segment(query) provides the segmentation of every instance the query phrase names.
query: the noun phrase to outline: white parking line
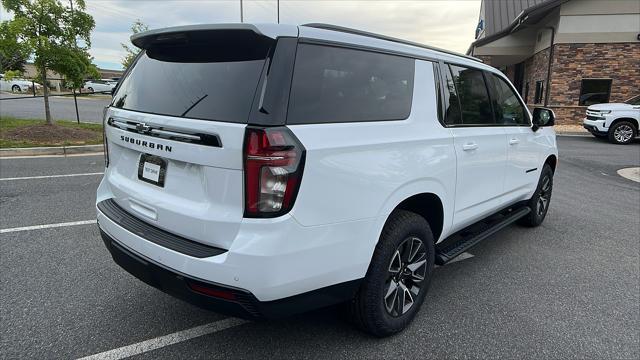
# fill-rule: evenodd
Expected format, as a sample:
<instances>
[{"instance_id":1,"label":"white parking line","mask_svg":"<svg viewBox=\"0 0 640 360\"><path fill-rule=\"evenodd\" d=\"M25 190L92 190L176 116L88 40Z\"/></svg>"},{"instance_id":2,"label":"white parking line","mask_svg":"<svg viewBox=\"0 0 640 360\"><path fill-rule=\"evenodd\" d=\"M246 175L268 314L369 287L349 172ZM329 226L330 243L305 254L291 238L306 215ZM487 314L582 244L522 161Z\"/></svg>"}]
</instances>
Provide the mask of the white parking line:
<instances>
[{"instance_id":1,"label":"white parking line","mask_svg":"<svg viewBox=\"0 0 640 360\"><path fill-rule=\"evenodd\" d=\"M83 225L92 224L96 224L97 220L92 220L78 221L72 222L60 223L39 225L11 228L0 229L0 234L24 231L37 230L43 229L63 227Z\"/></svg>"},{"instance_id":2,"label":"white parking line","mask_svg":"<svg viewBox=\"0 0 640 360\"><path fill-rule=\"evenodd\" d=\"M122 359L182 342L202 336L210 334L247 323L247 321L235 318L229 318L221 320L159 337L140 342L100 353L81 358L80 360L103 360Z\"/></svg>"},{"instance_id":3,"label":"white parking line","mask_svg":"<svg viewBox=\"0 0 640 360\"><path fill-rule=\"evenodd\" d=\"M23 177L4 178L0 178L0 181L6 181L27 180L36 179L57 178L68 177L87 176L102 175L105 173L101 172L97 172L93 173L86 173L72 174L50 175L37 176Z\"/></svg>"},{"instance_id":4,"label":"white parking line","mask_svg":"<svg viewBox=\"0 0 640 360\"><path fill-rule=\"evenodd\" d=\"M61 155L36 155L14 156L0 156L0 160L26 159L50 158L54 158L75 157L98 156L104 156L104 152L94 152L90 153L71 154Z\"/></svg>"}]
</instances>

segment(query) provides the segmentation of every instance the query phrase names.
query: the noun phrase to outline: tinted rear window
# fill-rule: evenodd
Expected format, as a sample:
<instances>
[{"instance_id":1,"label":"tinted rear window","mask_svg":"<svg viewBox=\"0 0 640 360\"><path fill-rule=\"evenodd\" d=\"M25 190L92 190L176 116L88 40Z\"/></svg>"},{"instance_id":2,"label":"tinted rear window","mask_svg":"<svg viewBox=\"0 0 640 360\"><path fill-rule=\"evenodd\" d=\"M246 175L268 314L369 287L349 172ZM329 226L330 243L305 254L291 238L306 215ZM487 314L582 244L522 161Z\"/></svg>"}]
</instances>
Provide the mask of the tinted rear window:
<instances>
[{"instance_id":1,"label":"tinted rear window","mask_svg":"<svg viewBox=\"0 0 640 360\"><path fill-rule=\"evenodd\" d=\"M480 70L451 65L450 67L453 80L460 102L462 113L462 125L491 125L496 124L484 79L482 72Z\"/></svg>"},{"instance_id":2,"label":"tinted rear window","mask_svg":"<svg viewBox=\"0 0 640 360\"><path fill-rule=\"evenodd\" d=\"M415 63L414 59L365 51L317 45L299 44L297 53L287 119L288 124L328 123L406 119L410 114L413 91L413 85Z\"/></svg>"},{"instance_id":3,"label":"tinted rear window","mask_svg":"<svg viewBox=\"0 0 640 360\"><path fill-rule=\"evenodd\" d=\"M125 109L150 113L190 118L240 123L247 123L254 95L269 48L260 49L256 45L248 55L237 48L229 49L213 45L201 46L196 49L185 48L149 50L142 54L120 86L113 99L112 106Z\"/></svg>"}]
</instances>

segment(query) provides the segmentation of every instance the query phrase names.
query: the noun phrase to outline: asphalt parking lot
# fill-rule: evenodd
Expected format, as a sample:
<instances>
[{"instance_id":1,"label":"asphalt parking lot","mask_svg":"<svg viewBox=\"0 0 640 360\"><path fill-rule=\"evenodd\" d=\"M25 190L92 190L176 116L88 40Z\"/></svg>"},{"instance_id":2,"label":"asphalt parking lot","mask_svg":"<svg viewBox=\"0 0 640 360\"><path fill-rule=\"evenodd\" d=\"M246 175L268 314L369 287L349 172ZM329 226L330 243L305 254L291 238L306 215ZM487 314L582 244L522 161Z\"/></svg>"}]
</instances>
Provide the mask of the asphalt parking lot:
<instances>
[{"instance_id":1,"label":"asphalt parking lot","mask_svg":"<svg viewBox=\"0 0 640 360\"><path fill-rule=\"evenodd\" d=\"M640 143L620 147L589 137L559 137L560 157L550 211L543 226L533 229L511 226L470 250L473 256L437 269L425 304L411 327L399 335L379 340L352 329L333 307L273 322L242 322L193 307L145 285L115 265L101 241L95 222L94 195L103 171L103 156L57 157L0 160L0 358L76 358L97 354L97 358L118 358L130 355L140 358L494 358L640 358L640 184L616 175L619 168L640 166ZM35 225L62 224L58 227L39 228ZM63 177L41 177L52 175L75 175Z\"/></svg>"}]
</instances>

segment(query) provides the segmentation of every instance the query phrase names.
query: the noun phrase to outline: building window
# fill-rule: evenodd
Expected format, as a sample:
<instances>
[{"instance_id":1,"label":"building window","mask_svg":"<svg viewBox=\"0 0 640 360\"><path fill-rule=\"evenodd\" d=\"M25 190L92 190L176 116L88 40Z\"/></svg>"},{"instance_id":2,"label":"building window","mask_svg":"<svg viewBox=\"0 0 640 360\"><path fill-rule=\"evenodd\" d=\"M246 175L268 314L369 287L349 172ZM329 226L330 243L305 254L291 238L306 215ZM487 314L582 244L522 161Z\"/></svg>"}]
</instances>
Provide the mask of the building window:
<instances>
[{"instance_id":1,"label":"building window","mask_svg":"<svg viewBox=\"0 0 640 360\"><path fill-rule=\"evenodd\" d=\"M541 81L536 81L535 89L534 104L538 104L542 103L543 94L544 90L544 81L540 80Z\"/></svg>"},{"instance_id":2,"label":"building window","mask_svg":"<svg viewBox=\"0 0 640 360\"><path fill-rule=\"evenodd\" d=\"M588 106L594 104L605 103L609 102L612 80L610 79L582 79L581 84L581 88L579 100L579 105L584 106Z\"/></svg>"}]
</instances>

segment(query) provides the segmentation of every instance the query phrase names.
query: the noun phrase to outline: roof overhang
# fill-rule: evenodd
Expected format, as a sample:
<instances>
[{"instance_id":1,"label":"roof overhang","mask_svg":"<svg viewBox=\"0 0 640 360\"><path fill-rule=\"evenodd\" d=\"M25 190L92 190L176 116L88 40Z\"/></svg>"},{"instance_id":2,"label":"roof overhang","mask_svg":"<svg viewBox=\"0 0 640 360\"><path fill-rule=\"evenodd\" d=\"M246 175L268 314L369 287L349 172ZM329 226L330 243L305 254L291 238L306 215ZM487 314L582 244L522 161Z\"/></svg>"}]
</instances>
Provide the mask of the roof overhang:
<instances>
[{"instance_id":1,"label":"roof overhang","mask_svg":"<svg viewBox=\"0 0 640 360\"><path fill-rule=\"evenodd\" d=\"M511 24L504 29L491 35L476 40L472 43L467 51L467 54L482 55L473 51L476 48L491 43L527 28L529 26L537 24L548 15L556 8L569 0L551 0L528 8L522 11L514 20Z\"/></svg>"}]
</instances>

